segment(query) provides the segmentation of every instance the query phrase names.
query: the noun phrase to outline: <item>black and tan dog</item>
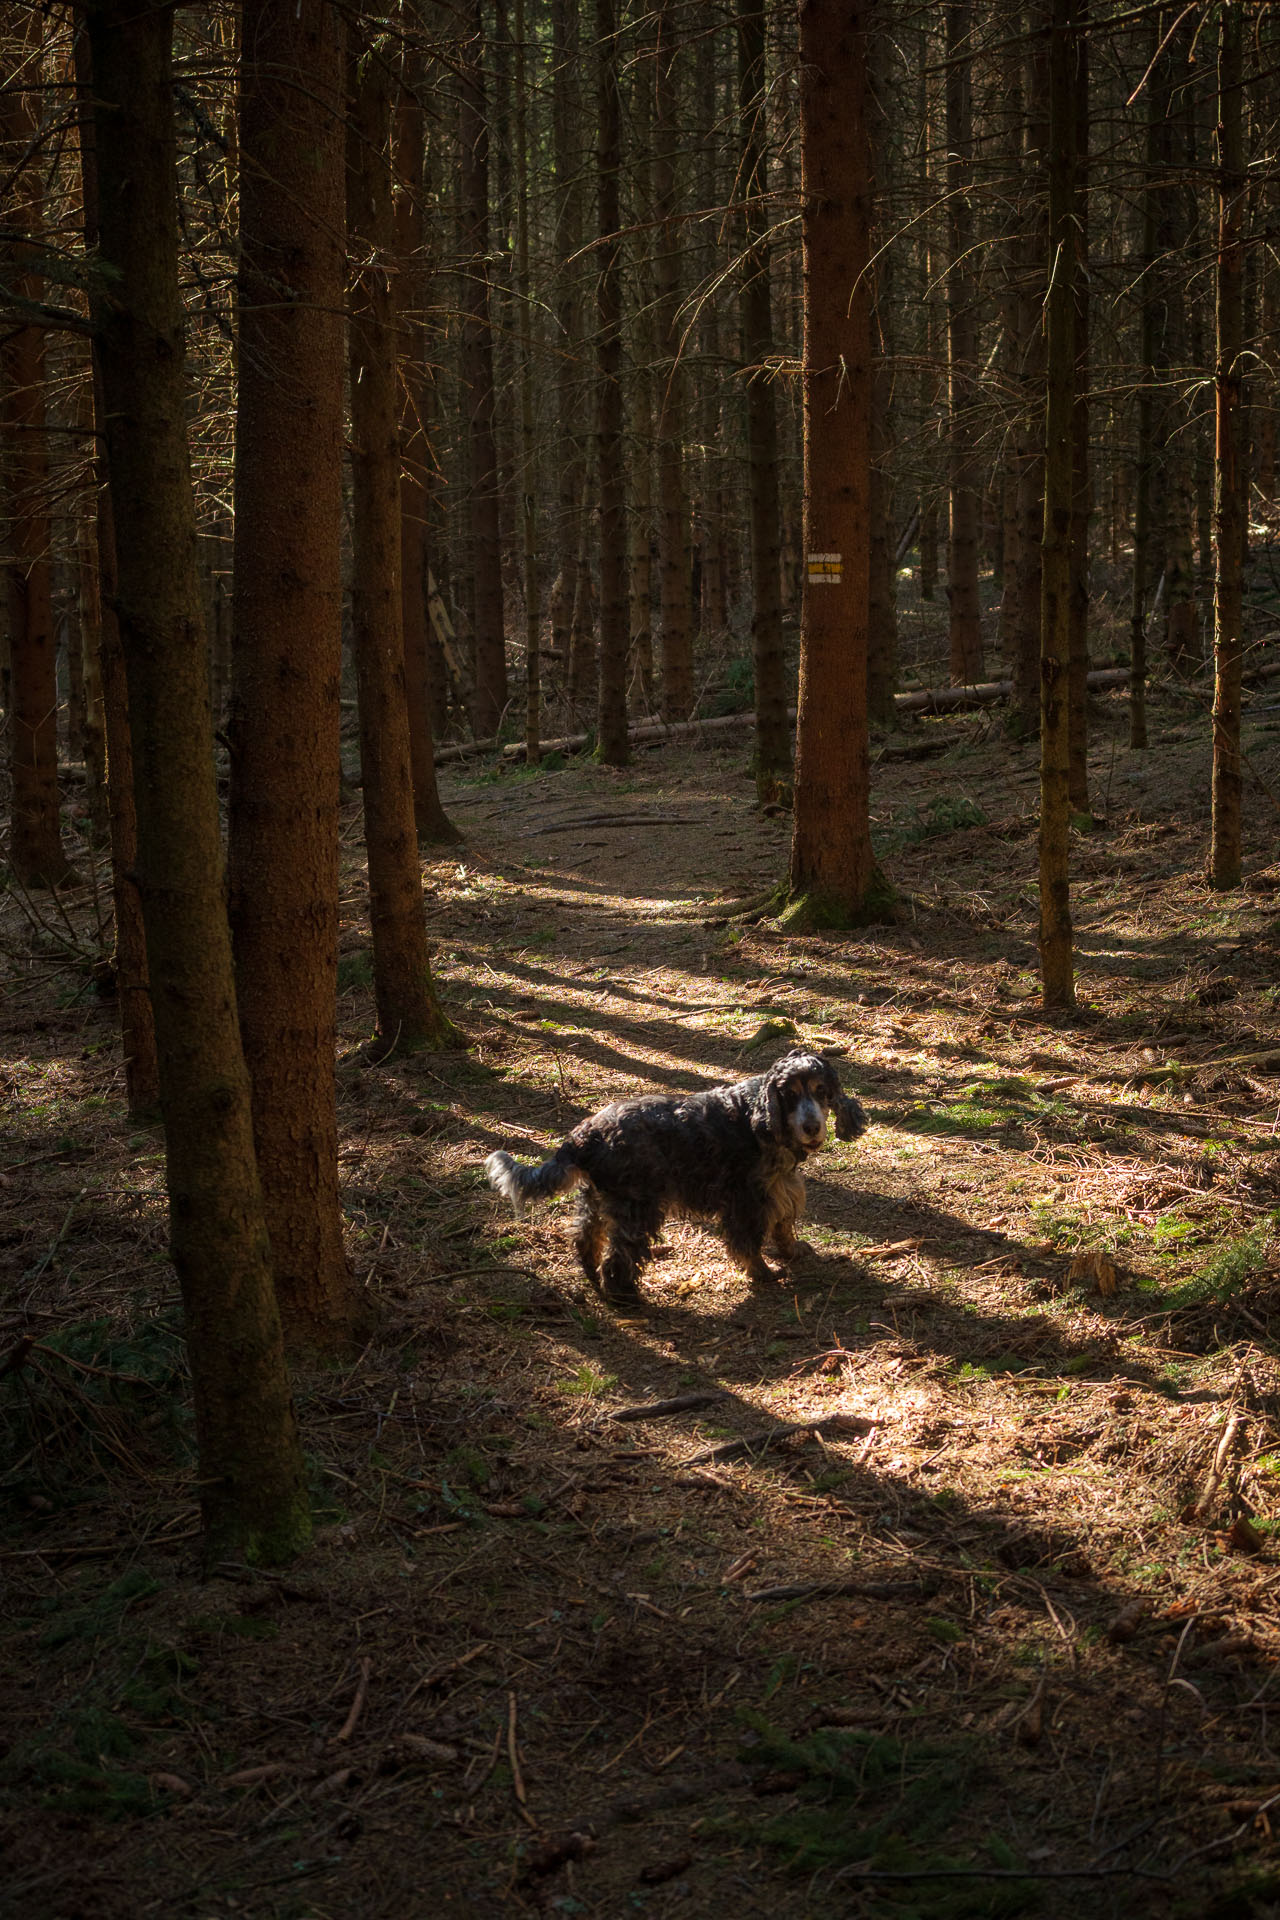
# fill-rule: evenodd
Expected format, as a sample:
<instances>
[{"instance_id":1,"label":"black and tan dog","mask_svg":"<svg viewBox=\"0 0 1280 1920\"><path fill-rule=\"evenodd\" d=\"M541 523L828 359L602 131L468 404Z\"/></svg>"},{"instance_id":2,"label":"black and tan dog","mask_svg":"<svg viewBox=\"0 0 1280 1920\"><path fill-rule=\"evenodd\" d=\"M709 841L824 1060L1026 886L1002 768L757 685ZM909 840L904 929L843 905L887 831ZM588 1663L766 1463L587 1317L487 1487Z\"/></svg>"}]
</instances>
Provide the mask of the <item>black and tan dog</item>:
<instances>
[{"instance_id":1,"label":"black and tan dog","mask_svg":"<svg viewBox=\"0 0 1280 1920\"><path fill-rule=\"evenodd\" d=\"M552 1157L538 1166L521 1166L507 1152L493 1152L485 1163L488 1180L520 1213L525 1199L545 1199L580 1183L575 1248L588 1279L613 1304L633 1307L643 1301L637 1282L666 1216L676 1210L716 1221L732 1258L757 1283L781 1278L762 1257L769 1234L784 1261L809 1250L796 1236L795 1225L804 1208L803 1162L828 1139L828 1117L834 1113L837 1138L850 1141L865 1132L866 1117L858 1101L843 1094L835 1068L819 1054L792 1052L755 1077L686 1097L645 1097L610 1105L578 1124Z\"/></svg>"}]
</instances>

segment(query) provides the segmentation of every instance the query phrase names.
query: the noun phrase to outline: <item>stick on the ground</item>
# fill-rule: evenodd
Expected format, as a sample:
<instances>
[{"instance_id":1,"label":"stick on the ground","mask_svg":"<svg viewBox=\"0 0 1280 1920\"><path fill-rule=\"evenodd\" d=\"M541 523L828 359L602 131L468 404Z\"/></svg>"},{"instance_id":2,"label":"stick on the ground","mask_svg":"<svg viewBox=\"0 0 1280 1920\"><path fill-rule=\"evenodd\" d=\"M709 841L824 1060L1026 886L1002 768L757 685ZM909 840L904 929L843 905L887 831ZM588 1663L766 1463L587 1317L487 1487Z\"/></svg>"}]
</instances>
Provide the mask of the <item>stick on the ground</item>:
<instances>
[{"instance_id":1,"label":"stick on the ground","mask_svg":"<svg viewBox=\"0 0 1280 1920\"><path fill-rule=\"evenodd\" d=\"M353 1733L365 1705L367 1698L372 1665L371 1659L366 1656L360 1660L360 1677L356 1693L345 1722L340 1730L334 1737L334 1743L347 1741Z\"/></svg>"},{"instance_id":2,"label":"stick on the ground","mask_svg":"<svg viewBox=\"0 0 1280 1920\"><path fill-rule=\"evenodd\" d=\"M858 1597L881 1600L928 1597L931 1590L925 1585L910 1582L878 1583L855 1581L834 1581L783 1585L744 1592L743 1598L752 1603L773 1603L797 1600L811 1600L832 1597Z\"/></svg>"},{"instance_id":3,"label":"stick on the ground","mask_svg":"<svg viewBox=\"0 0 1280 1920\"><path fill-rule=\"evenodd\" d=\"M726 1396L722 1390L704 1390L689 1393L654 1402L617 1409L609 1414L609 1420L615 1422L628 1422L659 1418L708 1406L724 1400Z\"/></svg>"},{"instance_id":4,"label":"stick on the ground","mask_svg":"<svg viewBox=\"0 0 1280 1920\"><path fill-rule=\"evenodd\" d=\"M694 1455L683 1464L691 1466L752 1456L773 1446L790 1437L803 1433L841 1432L853 1434L865 1434L874 1423L860 1416L838 1414L830 1416L784 1424L756 1434L722 1444Z\"/></svg>"}]
</instances>

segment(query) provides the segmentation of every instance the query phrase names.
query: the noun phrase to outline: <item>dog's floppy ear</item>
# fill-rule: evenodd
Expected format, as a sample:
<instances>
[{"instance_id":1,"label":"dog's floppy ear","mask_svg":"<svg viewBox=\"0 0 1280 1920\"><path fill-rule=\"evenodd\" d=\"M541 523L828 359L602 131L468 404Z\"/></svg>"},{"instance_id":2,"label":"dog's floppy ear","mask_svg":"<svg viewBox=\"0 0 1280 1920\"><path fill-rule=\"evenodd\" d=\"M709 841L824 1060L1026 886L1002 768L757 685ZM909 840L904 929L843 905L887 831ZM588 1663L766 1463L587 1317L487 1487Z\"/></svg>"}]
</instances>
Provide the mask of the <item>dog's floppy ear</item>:
<instances>
[{"instance_id":1,"label":"dog's floppy ear","mask_svg":"<svg viewBox=\"0 0 1280 1920\"><path fill-rule=\"evenodd\" d=\"M840 1093L835 1103L836 1131L837 1138L844 1141L855 1140L867 1130L868 1120L864 1110L857 1099Z\"/></svg>"},{"instance_id":2,"label":"dog's floppy ear","mask_svg":"<svg viewBox=\"0 0 1280 1920\"><path fill-rule=\"evenodd\" d=\"M776 1063L760 1079L759 1087L751 1106L752 1131L759 1136L781 1142L783 1135L782 1089L785 1084L790 1055Z\"/></svg>"}]
</instances>

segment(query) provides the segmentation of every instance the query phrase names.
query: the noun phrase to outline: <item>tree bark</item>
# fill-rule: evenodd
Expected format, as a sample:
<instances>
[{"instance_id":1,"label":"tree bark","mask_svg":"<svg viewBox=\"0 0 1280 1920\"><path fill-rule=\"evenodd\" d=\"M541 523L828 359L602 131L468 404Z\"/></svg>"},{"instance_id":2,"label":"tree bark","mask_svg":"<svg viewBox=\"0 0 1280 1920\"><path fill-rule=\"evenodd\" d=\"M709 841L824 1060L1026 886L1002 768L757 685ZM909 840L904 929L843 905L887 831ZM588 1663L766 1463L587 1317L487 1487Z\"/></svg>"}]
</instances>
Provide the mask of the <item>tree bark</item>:
<instances>
[{"instance_id":1,"label":"tree bark","mask_svg":"<svg viewBox=\"0 0 1280 1920\"><path fill-rule=\"evenodd\" d=\"M803 605L790 904L782 920L789 926L847 925L874 917L884 906L869 833L868 677L871 333L869 288L870 156L866 117L866 9L843 0L800 0L801 193L805 331L803 356L805 581Z\"/></svg>"},{"instance_id":2,"label":"tree bark","mask_svg":"<svg viewBox=\"0 0 1280 1920\"><path fill-rule=\"evenodd\" d=\"M1216 287L1214 526L1215 568L1211 884L1223 890L1240 884L1242 860L1240 732L1241 717L1243 561L1247 522L1243 435L1241 422L1244 330L1244 247L1245 171L1242 64L1242 7L1239 0L1223 0L1219 16L1218 81L1218 148L1219 206Z\"/></svg>"},{"instance_id":3,"label":"tree bark","mask_svg":"<svg viewBox=\"0 0 1280 1920\"><path fill-rule=\"evenodd\" d=\"M470 458L469 491L470 562L474 578L474 639L475 725L479 735L496 733L508 702L498 460L495 427L495 389L489 253L489 138L483 58L485 38L482 0L467 0L462 9L464 35L458 63L460 167L463 266L462 371L465 425Z\"/></svg>"},{"instance_id":4,"label":"tree bark","mask_svg":"<svg viewBox=\"0 0 1280 1920\"><path fill-rule=\"evenodd\" d=\"M0 469L6 482L7 552L3 568L9 644L11 793L8 856L14 879L24 888L54 888L76 879L62 845L58 776L56 642L54 624L44 328L34 322L7 327L0 357ZM40 131L43 31L38 8L18 8L16 14L18 70L0 94L0 158L5 174L4 276L19 300L38 303L43 290L37 263L43 248L44 215Z\"/></svg>"},{"instance_id":5,"label":"tree bark","mask_svg":"<svg viewBox=\"0 0 1280 1920\"><path fill-rule=\"evenodd\" d=\"M344 1347L360 1323L360 1297L347 1270L338 1187L335 1077L342 580L340 559L343 422L343 157L344 47L341 17L328 0L245 0L240 78L239 368L235 476L234 613L230 717L229 896L241 1033L253 1090L254 1136L281 1311L291 1340L319 1347Z\"/></svg>"},{"instance_id":6,"label":"tree bark","mask_svg":"<svg viewBox=\"0 0 1280 1920\"><path fill-rule=\"evenodd\" d=\"M1076 29L1078 0L1053 0L1050 36L1049 239L1049 291L1046 306L1047 408L1042 584L1041 683L1040 954L1045 1008L1070 1008L1075 1004L1069 885L1069 691L1071 536L1074 487L1073 430L1076 371L1076 238L1073 221L1079 44Z\"/></svg>"},{"instance_id":7,"label":"tree bark","mask_svg":"<svg viewBox=\"0 0 1280 1920\"><path fill-rule=\"evenodd\" d=\"M106 476L105 402L102 388L101 343L96 332L91 339L94 479L96 487L96 554L99 573L99 657L102 685L115 942L112 965L119 1008L127 1112L134 1120L154 1120L160 1109L159 1072L137 864L137 824L126 678L119 624L115 533L111 491ZM90 46L87 22L82 18L76 22L73 38L81 165L82 214L87 257L99 255L98 180Z\"/></svg>"},{"instance_id":8,"label":"tree bark","mask_svg":"<svg viewBox=\"0 0 1280 1920\"><path fill-rule=\"evenodd\" d=\"M894 388L893 351L895 249L891 243L895 102L891 78L894 45L892 0L879 0L873 12L874 30L870 37L868 101L875 203L878 213L874 242L872 333L873 345L871 402L870 583L868 658L868 708L871 721L879 725L892 724L897 673L896 550L894 469Z\"/></svg>"},{"instance_id":9,"label":"tree bark","mask_svg":"<svg viewBox=\"0 0 1280 1920\"><path fill-rule=\"evenodd\" d=\"M677 62L681 49L676 29L674 0L658 0L654 52L654 82L655 318L658 346L658 451L661 693L663 717L670 722L686 719L693 708L693 618L689 547L690 527L684 442L687 431L687 381L683 364L679 265L685 242L675 215L679 212L676 153L680 125Z\"/></svg>"},{"instance_id":10,"label":"tree bark","mask_svg":"<svg viewBox=\"0 0 1280 1920\"><path fill-rule=\"evenodd\" d=\"M773 351L771 252L768 213L766 25L762 0L746 0L738 12L739 93L745 237L741 302L743 350L747 373L746 395L752 606L752 641L756 724L755 775L759 803L774 803L790 795L792 767L791 728L788 720L781 596L781 547L776 400L770 365Z\"/></svg>"},{"instance_id":11,"label":"tree bark","mask_svg":"<svg viewBox=\"0 0 1280 1920\"><path fill-rule=\"evenodd\" d=\"M615 0L596 0L598 226L600 243L597 306L597 453L600 509L600 592L597 731L599 759L606 765L625 766L630 756L626 709L626 674L629 620L622 371L622 311L619 179L622 161L621 108L618 77L618 26Z\"/></svg>"},{"instance_id":12,"label":"tree bark","mask_svg":"<svg viewBox=\"0 0 1280 1920\"><path fill-rule=\"evenodd\" d=\"M103 270L91 302L102 368L108 464L117 532L119 624L128 682L137 802L137 867L145 921L166 1137L172 1256L182 1290L195 1403L201 1508L210 1556L281 1562L306 1545L310 1534L302 1456L288 1381L253 1148L250 1090L238 1029L213 765L207 648L201 613L186 429L183 315L178 278L177 172L172 110L172 9L138 9L130 0L99 0L89 12Z\"/></svg>"},{"instance_id":13,"label":"tree bark","mask_svg":"<svg viewBox=\"0 0 1280 1920\"><path fill-rule=\"evenodd\" d=\"M414 813L401 620L399 428L396 376L397 319L393 293L394 228L390 151L390 77L377 50L358 61L353 48L349 66L351 109L347 140L347 213L350 253L354 264L349 335L352 451L352 629L357 685L378 1047L383 1054L449 1045L454 1033L437 1002L430 973Z\"/></svg>"},{"instance_id":14,"label":"tree bark","mask_svg":"<svg viewBox=\"0 0 1280 1920\"><path fill-rule=\"evenodd\" d=\"M1092 485L1089 436L1089 235L1088 196L1089 138L1088 0L1077 0L1076 16L1075 135L1075 165L1072 183L1072 223L1075 253L1075 382L1072 419L1072 456L1073 478L1070 537L1069 623L1069 796L1072 815L1083 822L1089 817L1087 676L1088 672L1089 559L1088 542Z\"/></svg>"},{"instance_id":15,"label":"tree bark","mask_svg":"<svg viewBox=\"0 0 1280 1920\"><path fill-rule=\"evenodd\" d=\"M401 605L415 823L419 841L429 845L454 845L461 837L441 802L435 770L432 710L439 702L433 686L436 667L429 610L431 479L434 458L427 434L430 384L425 319L429 295L425 206L425 134L421 92L426 84L424 56L419 48L407 44L403 54L395 115L395 234L401 290L397 304L401 323L400 505L401 525Z\"/></svg>"},{"instance_id":16,"label":"tree bark","mask_svg":"<svg viewBox=\"0 0 1280 1920\"><path fill-rule=\"evenodd\" d=\"M974 257L975 227L970 195L973 139L971 58L972 0L946 0L946 179L950 263L947 281L949 474L950 511L948 557L950 675L961 684L979 679L983 671L979 569L980 495L973 412L977 399L977 281Z\"/></svg>"}]
</instances>

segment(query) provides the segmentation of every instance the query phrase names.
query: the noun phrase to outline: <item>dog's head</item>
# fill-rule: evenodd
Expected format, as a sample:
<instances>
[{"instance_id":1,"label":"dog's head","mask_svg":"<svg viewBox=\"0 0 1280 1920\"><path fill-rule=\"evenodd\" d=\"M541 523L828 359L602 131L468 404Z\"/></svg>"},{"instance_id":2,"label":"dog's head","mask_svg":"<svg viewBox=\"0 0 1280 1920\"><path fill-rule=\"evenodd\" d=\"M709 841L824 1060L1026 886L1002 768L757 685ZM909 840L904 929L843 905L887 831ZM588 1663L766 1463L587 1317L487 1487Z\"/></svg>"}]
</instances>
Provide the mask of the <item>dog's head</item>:
<instances>
[{"instance_id":1,"label":"dog's head","mask_svg":"<svg viewBox=\"0 0 1280 1920\"><path fill-rule=\"evenodd\" d=\"M843 1093L837 1072L830 1062L816 1054L796 1051L778 1060L761 1078L751 1111L755 1133L802 1155L818 1150L828 1138L828 1116L834 1113L836 1136L844 1141L856 1138L866 1129L866 1117L859 1103Z\"/></svg>"}]
</instances>

